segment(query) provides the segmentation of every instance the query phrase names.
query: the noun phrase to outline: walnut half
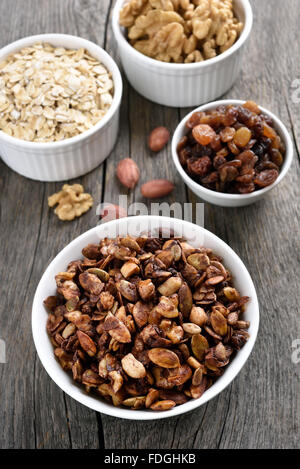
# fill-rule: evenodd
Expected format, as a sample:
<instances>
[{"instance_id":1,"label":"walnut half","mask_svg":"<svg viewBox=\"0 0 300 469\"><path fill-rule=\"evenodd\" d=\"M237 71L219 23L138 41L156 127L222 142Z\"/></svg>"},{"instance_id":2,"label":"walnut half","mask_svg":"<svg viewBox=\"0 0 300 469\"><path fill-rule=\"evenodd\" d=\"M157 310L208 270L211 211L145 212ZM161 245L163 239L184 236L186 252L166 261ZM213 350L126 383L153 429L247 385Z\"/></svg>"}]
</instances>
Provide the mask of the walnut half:
<instances>
[{"instance_id":1,"label":"walnut half","mask_svg":"<svg viewBox=\"0 0 300 469\"><path fill-rule=\"evenodd\" d=\"M75 219L75 217L79 217L89 210L93 204L93 199L91 195L87 193L84 193L84 189L82 185L78 184L71 185L65 184L60 192L54 194L48 198L48 203L49 207L54 207L56 204L57 206L53 212L58 216L60 220L66 221L70 221Z\"/></svg>"}]
</instances>

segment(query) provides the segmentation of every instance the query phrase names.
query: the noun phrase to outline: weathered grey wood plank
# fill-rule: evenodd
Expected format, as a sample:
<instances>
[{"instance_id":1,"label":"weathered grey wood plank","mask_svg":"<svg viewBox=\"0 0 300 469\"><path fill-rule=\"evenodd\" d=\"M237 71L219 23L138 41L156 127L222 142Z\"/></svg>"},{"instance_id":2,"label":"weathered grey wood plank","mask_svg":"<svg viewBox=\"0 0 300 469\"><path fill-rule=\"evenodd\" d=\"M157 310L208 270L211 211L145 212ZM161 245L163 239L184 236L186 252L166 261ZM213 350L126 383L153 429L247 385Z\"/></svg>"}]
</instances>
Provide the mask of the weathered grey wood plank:
<instances>
[{"instance_id":1,"label":"weathered grey wood plank","mask_svg":"<svg viewBox=\"0 0 300 469\"><path fill-rule=\"evenodd\" d=\"M130 422L98 415L63 394L46 374L36 356L31 336L30 319L32 298L41 274L53 257L72 239L97 223L95 208L78 220L71 223L60 222L47 206L47 197L60 188L61 184L46 184L29 181L15 174L0 161L0 237L1 241L0 286L0 338L5 338L7 346L7 365L0 364L1 395L0 414L0 448L96 448L100 447L115 448L293 448L299 446L299 367L291 362L292 341L300 337L297 295L299 264L299 152L287 179L264 200L252 207L231 210L205 205L205 225L232 246L245 262L255 281L261 306L261 328L254 352L244 369L230 387L215 399L191 414L159 422ZM300 43L290 38L297 37L300 6L298 0L286 0L278 9L278 0L251 0L255 15L255 24L241 76L227 96L234 98L252 98L282 117L298 142L300 137L300 105L292 101L291 81L300 77L298 62ZM130 202L144 201L139 191L140 185L151 178L166 177L176 182L176 190L166 201L198 201L191 193L187 199L186 191L174 171L170 157L170 147L157 155L151 155L146 145L146 136L155 125L166 125L172 132L180 119L188 110L175 111L146 101L125 83L124 97L122 105L120 137L112 154L105 164L79 180L96 200L117 203L119 193L125 193L114 177L116 163L125 156L131 156L141 166L141 181L129 198ZM45 32L61 32L80 35L103 45L117 58L117 53L108 19L114 1L82 0L27 0L25 9L23 0L1 0L0 5L0 46L26 35Z\"/></svg>"},{"instance_id":2,"label":"weathered grey wood plank","mask_svg":"<svg viewBox=\"0 0 300 469\"><path fill-rule=\"evenodd\" d=\"M5 384L1 401L1 447L76 448L90 447L97 448L102 444L102 433L101 418L97 418L96 413L87 409L64 395L48 377L36 356L32 340L30 323L31 307L34 292L40 277L50 260L71 240L97 223L95 208L78 220L71 223L60 222L47 205L47 197L61 188L61 183L44 184L27 180L9 170L5 165L1 162L1 179L3 187L1 194L1 239L3 243L5 263L1 263L1 278L6 279L1 284L1 336L7 339L8 363L0 366L1 382ZM24 11L24 1L14 1L14 11L19 11L20 15L10 14L16 24L0 37L3 45L22 36L49 31L76 34L93 40L101 45L105 44L106 28L106 14L110 5L110 0L99 2L78 0L70 2L29 0ZM103 170L101 166L91 173L78 180L94 196L96 204L101 201ZM1 18L5 17L5 3L10 12L12 2L2 2Z\"/></svg>"}]
</instances>

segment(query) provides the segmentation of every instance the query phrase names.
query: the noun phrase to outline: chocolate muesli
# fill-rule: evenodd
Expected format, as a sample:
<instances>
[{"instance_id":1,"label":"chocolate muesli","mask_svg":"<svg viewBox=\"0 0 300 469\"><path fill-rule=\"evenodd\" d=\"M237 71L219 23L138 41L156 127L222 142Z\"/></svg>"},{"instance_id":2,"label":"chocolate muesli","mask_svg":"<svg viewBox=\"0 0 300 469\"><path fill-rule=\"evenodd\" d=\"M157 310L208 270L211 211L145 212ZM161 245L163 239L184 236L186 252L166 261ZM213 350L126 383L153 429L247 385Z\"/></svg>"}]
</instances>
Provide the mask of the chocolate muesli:
<instances>
[{"instance_id":1,"label":"chocolate muesli","mask_svg":"<svg viewBox=\"0 0 300 469\"><path fill-rule=\"evenodd\" d=\"M49 313L47 327L54 349L54 353L64 370L71 372L75 381L82 384L88 392L93 392L117 406L126 406L134 409L149 408L153 410L167 410L184 403L191 398L199 398L223 372L236 353L245 343L249 337L247 330L250 324L242 318L248 298L241 296L234 286L233 278L220 258L209 249L193 247L182 239L172 238L168 239L143 237L137 238L126 237L114 239L102 239L99 244L89 244L82 250L83 258L69 263L67 270L56 275L57 293L44 301Z\"/></svg>"}]
</instances>

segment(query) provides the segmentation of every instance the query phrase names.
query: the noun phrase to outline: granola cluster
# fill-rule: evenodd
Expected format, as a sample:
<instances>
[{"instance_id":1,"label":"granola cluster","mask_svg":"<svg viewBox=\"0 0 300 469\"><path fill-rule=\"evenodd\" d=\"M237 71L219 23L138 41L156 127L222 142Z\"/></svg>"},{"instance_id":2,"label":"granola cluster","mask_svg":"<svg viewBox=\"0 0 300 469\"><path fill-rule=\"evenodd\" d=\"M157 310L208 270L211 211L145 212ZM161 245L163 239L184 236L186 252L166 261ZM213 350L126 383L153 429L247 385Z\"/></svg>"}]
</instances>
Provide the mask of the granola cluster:
<instances>
[{"instance_id":1,"label":"granola cluster","mask_svg":"<svg viewBox=\"0 0 300 469\"><path fill-rule=\"evenodd\" d=\"M111 106L113 98L113 83L110 72L84 49L72 50L45 44L36 43L13 54L0 63L0 129L11 136L21 139L36 142L53 142L73 137L89 129L101 120Z\"/></svg>"},{"instance_id":2,"label":"granola cluster","mask_svg":"<svg viewBox=\"0 0 300 469\"><path fill-rule=\"evenodd\" d=\"M243 26L234 15L232 0L129 0L120 11L120 25L126 27L128 32L128 39L134 48L145 55L164 62L185 63L200 62L214 57L224 52L232 46L238 38Z\"/></svg>"},{"instance_id":3,"label":"granola cluster","mask_svg":"<svg viewBox=\"0 0 300 469\"><path fill-rule=\"evenodd\" d=\"M246 332L250 324L242 319L248 297L242 297L234 287L232 277L220 258L209 249L193 247L182 239L172 238L168 239L143 237L134 238L102 239L99 244L90 244L83 249L83 259L75 260L68 265L67 270L56 275L57 294L47 298L44 302L49 312L47 327L54 349L55 355L64 369L71 372L74 380L84 386L87 392L91 391L117 406L126 406L132 409L149 408L153 410L167 410L192 398L199 398L223 372L236 352L244 345L250 335Z\"/></svg>"}]
</instances>

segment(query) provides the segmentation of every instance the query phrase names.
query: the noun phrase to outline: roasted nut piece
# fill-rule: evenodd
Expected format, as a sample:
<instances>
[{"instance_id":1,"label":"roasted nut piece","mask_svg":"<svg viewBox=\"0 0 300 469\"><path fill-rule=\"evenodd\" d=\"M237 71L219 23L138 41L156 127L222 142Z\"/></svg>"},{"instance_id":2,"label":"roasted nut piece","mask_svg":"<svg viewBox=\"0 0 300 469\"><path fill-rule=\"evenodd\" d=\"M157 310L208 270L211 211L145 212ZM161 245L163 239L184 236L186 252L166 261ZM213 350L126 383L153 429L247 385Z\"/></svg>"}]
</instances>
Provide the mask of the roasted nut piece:
<instances>
[{"instance_id":1,"label":"roasted nut piece","mask_svg":"<svg viewBox=\"0 0 300 469\"><path fill-rule=\"evenodd\" d=\"M144 365L135 358L133 354L130 353L123 357L121 361L123 370L127 373L127 375L131 377L131 378L138 379L144 378L146 375L146 371Z\"/></svg>"},{"instance_id":2,"label":"roasted nut piece","mask_svg":"<svg viewBox=\"0 0 300 469\"><path fill-rule=\"evenodd\" d=\"M178 317L179 313L177 308L174 303L174 301L170 298L163 296L160 299L159 304L156 306L155 311L162 316L168 318L174 318Z\"/></svg>"},{"instance_id":3,"label":"roasted nut piece","mask_svg":"<svg viewBox=\"0 0 300 469\"><path fill-rule=\"evenodd\" d=\"M141 328L147 324L148 322L148 316L150 312L151 308L152 309L150 305L138 301L134 306L133 309L132 314L136 323L139 328Z\"/></svg>"},{"instance_id":4,"label":"roasted nut piece","mask_svg":"<svg viewBox=\"0 0 300 469\"><path fill-rule=\"evenodd\" d=\"M199 334L197 335L193 335L191 341L191 346L193 353L197 359L201 362L203 359L205 355L206 350L210 347L207 340L203 335Z\"/></svg>"},{"instance_id":5,"label":"roasted nut piece","mask_svg":"<svg viewBox=\"0 0 300 469\"><path fill-rule=\"evenodd\" d=\"M206 254L196 253L195 254L191 254L187 259L187 262L198 270L205 271L210 264L210 260L209 258Z\"/></svg>"},{"instance_id":6,"label":"roasted nut piece","mask_svg":"<svg viewBox=\"0 0 300 469\"><path fill-rule=\"evenodd\" d=\"M211 322L213 328L216 333L222 336L225 336L227 333L227 329L228 329L227 325L227 321L221 313L217 311L215 311L211 314L210 318Z\"/></svg>"},{"instance_id":7,"label":"roasted nut piece","mask_svg":"<svg viewBox=\"0 0 300 469\"><path fill-rule=\"evenodd\" d=\"M201 328L197 325L193 323L184 323L183 325L183 329L186 333L190 335L199 334L201 333Z\"/></svg>"},{"instance_id":8,"label":"roasted nut piece","mask_svg":"<svg viewBox=\"0 0 300 469\"><path fill-rule=\"evenodd\" d=\"M131 335L128 329L124 324L124 323L110 313L108 313L104 322L103 329L104 331L108 331L111 336L112 337L119 342L123 343L127 343L131 342Z\"/></svg>"},{"instance_id":9,"label":"roasted nut piece","mask_svg":"<svg viewBox=\"0 0 300 469\"><path fill-rule=\"evenodd\" d=\"M123 297L132 302L135 302L137 299L137 294L136 287L134 284L124 280L121 280L119 287L120 293L121 293Z\"/></svg>"},{"instance_id":10,"label":"roasted nut piece","mask_svg":"<svg viewBox=\"0 0 300 469\"><path fill-rule=\"evenodd\" d=\"M140 176L140 172L138 167L136 163L130 158L125 158L119 162L116 170L116 174L118 178L121 183L122 184L129 189L133 189L136 185L138 182Z\"/></svg>"},{"instance_id":11,"label":"roasted nut piece","mask_svg":"<svg viewBox=\"0 0 300 469\"><path fill-rule=\"evenodd\" d=\"M233 356L245 343L250 336L246 331L250 325L243 316L249 298L241 295L234 287L232 276L223 265L221 259L209 249L191 246L181 239L175 238L164 239L161 232L157 238L129 237L101 240L99 244L91 244L82 249L83 259L70 262L65 272L60 272L56 275L57 295L47 298L44 303L48 313L47 330L55 350L55 355L63 368L72 374L74 381L82 384L87 391L98 395L117 406L123 405L135 410L144 408L164 410L185 403L188 399L200 397L211 384L222 375ZM129 274L130 281L123 278ZM223 279L220 285L217 276Z\"/></svg>"},{"instance_id":12,"label":"roasted nut piece","mask_svg":"<svg viewBox=\"0 0 300 469\"><path fill-rule=\"evenodd\" d=\"M153 297L155 293L155 287L150 278L146 280L143 280L138 283L138 290L139 294L144 301L150 301Z\"/></svg>"},{"instance_id":13,"label":"roasted nut piece","mask_svg":"<svg viewBox=\"0 0 300 469\"><path fill-rule=\"evenodd\" d=\"M151 134L149 135L148 144L150 150L154 152L158 152L162 150L169 140L170 138L170 133L166 127L157 127L156 128L152 130Z\"/></svg>"},{"instance_id":14,"label":"roasted nut piece","mask_svg":"<svg viewBox=\"0 0 300 469\"><path fill-rule=\"evenodd\" d=\"M183 283L180 288L178 293L179 303L179 308L181 313L183 314L184 318L188 317L192 309L193 305L193 299L191 291L189 287L186 283ZM194 322L196 321L191 321Z\"/></svg>"},{"instance_id":15,"label":"roasted nut piece","mask_svg":"<svg viewBox=\"0 0 300 469\"><path fill-rule=\"evenodd\" d=\"M138 274L140 270L138 265L135 262L129 261L122 265L121 272L122 274L126 279L134 275Z\"/></svg>"},{"instance_id":16,"label":"roasted nut piece","mask_svg":"<svg viewBox=\"0 0 300 469\"><path fill-rule=\"evenodd\" d=\"M77 331L77 336L81 346L86 353L91 357L95 355L97 350L96 345L90 337L85 333L81 331Z\"/></svg>"},{"instance_id":17,"label":"roasted nut piece","mask_svg":"<svg viewBox=\"0 0 300 469\"><path fill-rule=\"evenodd\" d=\"M155 411L164 411L172 409L176 404L174 401L170 400L161 400L163 401L158 401L154 403L150 406L151 409Z\"/></svg>"},{"instance_id":18,"label":"roasted nut piece","mask_svg":"<svg viewBox=\"0 0 300 469\"><path fill-rule=\"evenodd\" d=\"M152 404L158 400L160 395L158 390L156 389L151 388L148 393L146 397L145 406L147 408L149 408Z\"/></svg>"},{"instance_id":19,"label":"roasted nut piece","mask_svg":"<svg viewBox=\"0 0 300 469\"><path fill-rule=\"evenodd\" d=\"M190 321L195 324L201 327L202 326L208 322L208 317L204 309L200 307L193 306L191 312L190 317Z\"/></svg>"},{"instance_id":20,"label":"roasted nut piece","mask_svg":"<svg viewBox=\"0 0 300 469\"><path fill-rule=\"evenodd\" d=\"M165 349L161 348L154 348L150 350L149 349L148 355L151 361L157 365L163 368L175 368L179 367L180 364L178 356L173 352L170 350Z\"/></svg>"},{"instance_id":21,"label":"roasted nut piece","mask_svg":"<svg viewBox=\"0 0 300 469\"><path fill-rule=\"evenodd\" d=\"M158 287L158 290L161 295L169 297L178 291L182 283L182 281L180 277L171 277Z\"/></svg>"}]
</instances>

